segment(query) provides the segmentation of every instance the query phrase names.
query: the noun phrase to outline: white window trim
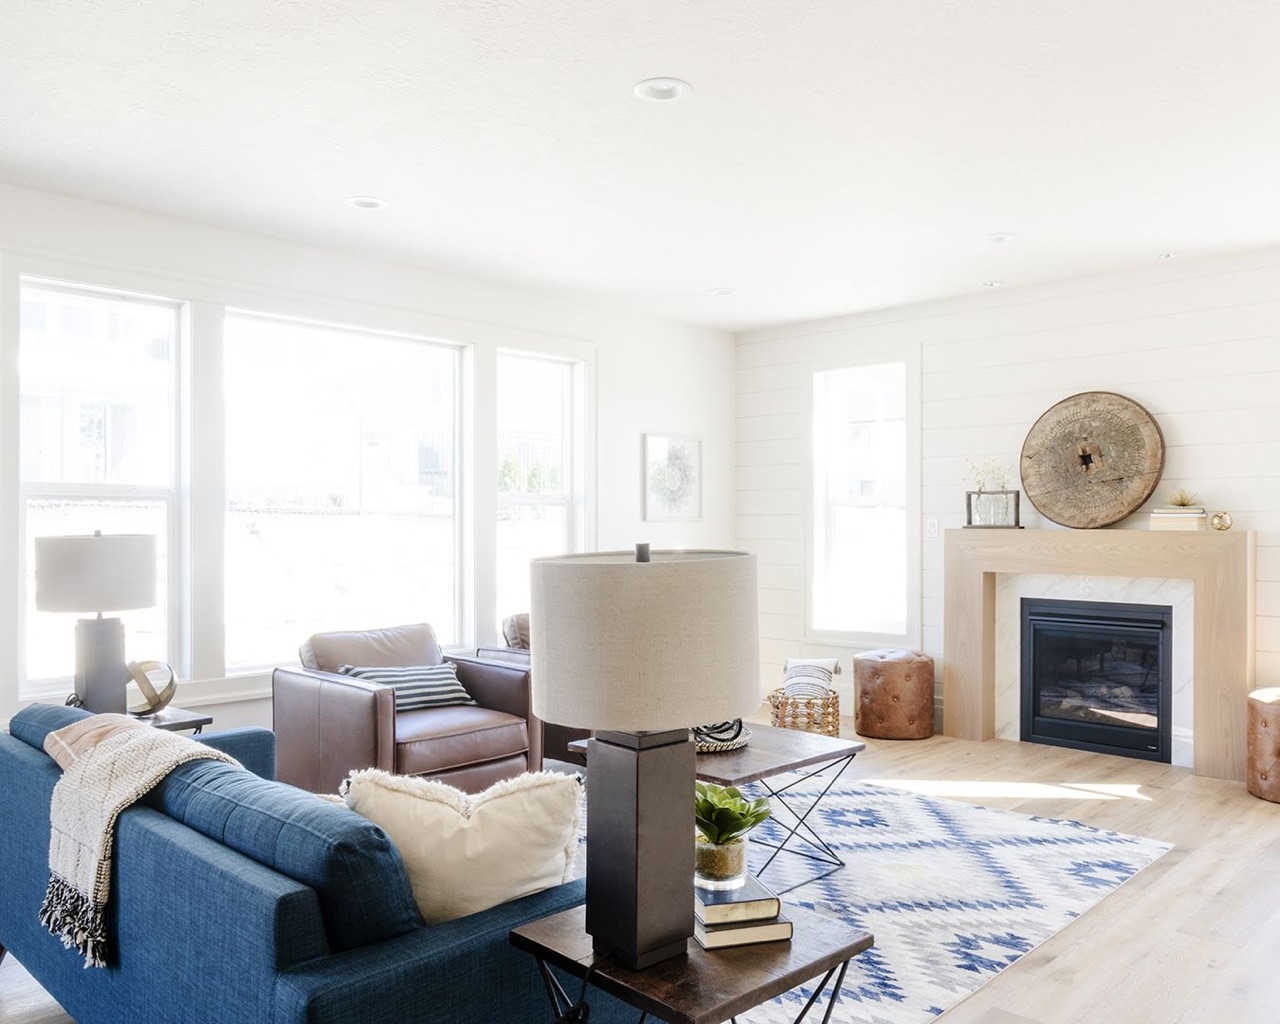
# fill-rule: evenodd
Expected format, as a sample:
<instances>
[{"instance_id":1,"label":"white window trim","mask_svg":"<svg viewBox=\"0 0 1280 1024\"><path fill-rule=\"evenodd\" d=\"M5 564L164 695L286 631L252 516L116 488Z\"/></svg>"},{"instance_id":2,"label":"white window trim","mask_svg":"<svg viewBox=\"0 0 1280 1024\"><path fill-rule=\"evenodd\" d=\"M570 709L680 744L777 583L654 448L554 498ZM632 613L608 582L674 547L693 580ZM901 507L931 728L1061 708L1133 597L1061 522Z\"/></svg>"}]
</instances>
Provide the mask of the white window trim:
<instances>
[{"instance_id":1,"label":"white window trim","mask_svg":"<svg viewBox=\"0 0 1280 1024\"><path fill-rule=\"evenodd\" d=\"M37 695L18 691L19 650L23 632L22 525L20 521L18 348L20 333L19 279L40 279L176 302L185 307L178 398L184 438L176 487L176 507L185 511L172 534L176 558L186 572L185 594L170 588L181 609L171 614L170 625L185 636L185 649L174 644L172 658L185 658L191 675L179 682L178 702L199 705L269 699L270 674L262 671L226 675L222 613L223 516L222 319L228 308L453 343L463 351L463 393L471 408L460 411L461 579L460 650L495 643L493 564L496 488L476 487L476 481L496 480L496 423L492 413L497 349L568 360L575 364L575 546L582 551L594 545L597 531L596 400L598 349L594 342L394 306L220 279L127 267L33 252L0 252L0 581L0 647L0 667L12 683L0 687L0 719ZM280 665L290 664L296 653L282 651ZM41 697L67 692L63 683Z\"/></svg>"},{"instance_id":2,"label":"white window trim","mask_svg":"<svg viewBox=\"0 0 1280 1024\"><path fill-rule=\"evenodd\" d=\"M594 388L589 385L594 379L594 350L575 346L566 351L550 351L501 346L496 354L563 363L569 370L569 394L562 426L564 441L562 456L568 469L566 476L567 490L563 496L533 495L522 492L501 492L494 488L495 581L496 577L496 540L497 508L502 505L532 507L560 507L565 509L565 552L586 552L595 540L594 464ZM495 417L493 481L499 477L496 450L496 414ZM497 622L496 591L490 620Z\"/></svg>"},{"instance_id":3,"label":"white window trim","mask_svg":"<svg viewBox=\"0 0 1280 1024\"><path fill-rule=\"evenodd\" d=\"M805 448L807 454L803 496L804 643L811 645L863 649L891 646L919 649L922 635L921 555L921 368L920 349L916 343L903 345L810 362L804 372L806 402L812 402L814 374L888 363L904 363L906 378L906 517L907 593L905 630L902 634L816 629L813 624L815 557L814 515L815 471L812 409L808 418Z\"/></svg>"},{"instance_id":4,"label":"white window trim","mask_svg":"<svg viewBox=\"0 0 1280 1024\"><path fill-rule=\"evenodd\" d=\"M190 319L188 303L160 289L122 287L76 277L24 271L19 264L12 278L14 318L11 350L14 370L12 390L0 394L0 405L11 393L15 412L21 409L21 376L18 369L21 331L19 319L22 288L28 286L54 292L96 293L116 299L171 307L178 317L172 366L173 421L177 433L171 455L171 486L45 482L24 483L20 478L20 420L12 426L14 465L0 486L0 498L13 509L13 531L0 530L0 539L14 550L16 602L13 670L20 700L36 700L67 696L73 683L70 677L28 678L25 671L26 657L26 505L29 498L148 500L165 503L169 582L166 613L166 642L176 675L188 679L191 669L190 648L182 619L190 586L188 561L183 555L181 530L183 478L189 463L189 445L185 424L187 415L183 382L189 375L186 370L190 349Z\"/></svg>"}]
</instances>

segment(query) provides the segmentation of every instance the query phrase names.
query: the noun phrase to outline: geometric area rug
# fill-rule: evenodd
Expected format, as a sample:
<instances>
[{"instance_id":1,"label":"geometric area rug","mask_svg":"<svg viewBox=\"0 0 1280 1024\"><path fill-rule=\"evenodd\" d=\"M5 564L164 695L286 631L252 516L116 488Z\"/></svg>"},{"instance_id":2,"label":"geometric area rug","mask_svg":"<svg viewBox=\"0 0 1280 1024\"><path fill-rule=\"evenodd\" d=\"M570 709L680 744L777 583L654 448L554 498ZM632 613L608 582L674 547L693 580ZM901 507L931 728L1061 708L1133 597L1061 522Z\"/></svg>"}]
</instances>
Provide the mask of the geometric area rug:
<instances>
[{"instance_id":1,"label":"geometric area rug","mask_svg":"<svg viewBox=\"0 0 1280 1024\"><path fill-rule=\"evenodd\" d=\"M809 820L847 865L829 876L800 886L783 897L784 904L798 904L872 932L876 945L851 960L832 1020L838 1024L921 1024L944 1012L1075 919L1172 847L1167 843L1089 827L1077 822L1034 817L842 779L837 781ZM740 1024L790 1024L812 991L805 987L738 1017ZM781 889L821 869L805 858L783 853L769 866L763 881ZM810 802L805 791L825 784L821 776L788 791L801 808ZM777 841L776 824L769 820L756 833ZM751 860L756 867L770 851L756 847ZM774 802L775 815L787 813Z\"/></svg>"}]
</instances>

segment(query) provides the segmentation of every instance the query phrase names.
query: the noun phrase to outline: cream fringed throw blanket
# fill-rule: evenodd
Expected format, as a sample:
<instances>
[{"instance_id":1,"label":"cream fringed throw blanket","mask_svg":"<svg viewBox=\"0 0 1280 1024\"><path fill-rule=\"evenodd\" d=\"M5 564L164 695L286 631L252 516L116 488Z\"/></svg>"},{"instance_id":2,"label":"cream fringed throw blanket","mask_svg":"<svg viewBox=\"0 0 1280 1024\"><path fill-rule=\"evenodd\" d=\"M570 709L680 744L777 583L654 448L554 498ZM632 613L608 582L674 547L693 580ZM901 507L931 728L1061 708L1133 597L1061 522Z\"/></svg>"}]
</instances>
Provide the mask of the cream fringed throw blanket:
<instances>
[{"instance_id":1,"label":"cream fringed throw blanket","mask_svg":"<svg viewBox=\"0 0 1280 1024\"><path fill-rule=\"evenodd\" d=\"M50 879L39 920L69 948L76 948L84 957L84 967L105 967L111 950L104 921L110 889L111 861L116 821L121 811L139 799L179 765L198 759L215 759L237 764L230 756L186 737L163 731L124 715L97 715L48 734L43 747L65 771L53 790L50 813Z\"/></svg>"}]
</instances>

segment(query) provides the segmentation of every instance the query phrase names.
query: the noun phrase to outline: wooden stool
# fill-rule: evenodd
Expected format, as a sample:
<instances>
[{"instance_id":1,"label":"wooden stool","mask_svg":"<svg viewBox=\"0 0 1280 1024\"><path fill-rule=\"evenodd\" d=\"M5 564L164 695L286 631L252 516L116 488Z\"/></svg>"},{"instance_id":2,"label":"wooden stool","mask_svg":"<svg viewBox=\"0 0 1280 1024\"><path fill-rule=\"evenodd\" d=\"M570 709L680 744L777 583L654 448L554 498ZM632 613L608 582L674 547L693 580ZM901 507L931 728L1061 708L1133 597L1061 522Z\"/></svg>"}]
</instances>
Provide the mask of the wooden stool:
<instances>
[{"instance_id":1,"label":"wooden stool","mask_svg":"<svg viewBox=\"0 0 1280 1024\"><path fill-rule=\"evenodd\" d=\"M1248 761L1246 779L1248 791L1255 796L1273 802L1280 802L1280 688L1265 688L1253 691L1248 698Z\"/></svg>"},{"instance_id":2,"label":"wooden stool","mask_svg":"<svg viewBox=\"0 0 1280 1024\"><path fill-rule=\"evenodd\" d=\"M907 650L885 648L857 654L853 659L855 690L855 730L859 735L887 739L921 739L931 737L934 731L934 668L932 659L924 654Z\"/></svg>"}]
</instances>

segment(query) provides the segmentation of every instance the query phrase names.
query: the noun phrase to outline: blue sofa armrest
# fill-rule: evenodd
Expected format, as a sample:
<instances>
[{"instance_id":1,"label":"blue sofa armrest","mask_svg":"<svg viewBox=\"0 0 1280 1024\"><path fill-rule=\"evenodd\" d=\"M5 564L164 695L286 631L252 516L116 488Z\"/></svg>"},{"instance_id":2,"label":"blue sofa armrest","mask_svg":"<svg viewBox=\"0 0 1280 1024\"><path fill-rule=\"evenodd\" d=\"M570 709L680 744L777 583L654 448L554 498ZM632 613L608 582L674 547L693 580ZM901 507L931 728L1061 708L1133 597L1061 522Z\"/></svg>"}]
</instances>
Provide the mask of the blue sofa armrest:
<instances>
[{"instance_id":1,"label":"blue sofa armrest","mask_svg":"<svg viewBox=\"0 0 1280 1024\"><path fill-rule=\"evenodd\" d=\"M299 965L282 974L277 984L277 1024L459 1024L545 1024L553 1016L535 959L509 945L508 933L514 927L582 903L585 885L580 879L452 922L426 927L393 939ZM638 1012L599 990L589 996L592 1024L633 1024ZM577 993L576 982L566 982L567 990Z\"/></svg>"},{"instance_id":2,"label":"blue sofa armrest","mask_svg":"<svg viewBox=\"0 0 1280 1024\"><path fill-rule=\"evenodd\" d=\"M276 746L274 733L267 729L255 727L246 727L199 735L195 738L209 746L235 758L248 770L264 779L275 780Z\"/></svg>"}]
</instances>

